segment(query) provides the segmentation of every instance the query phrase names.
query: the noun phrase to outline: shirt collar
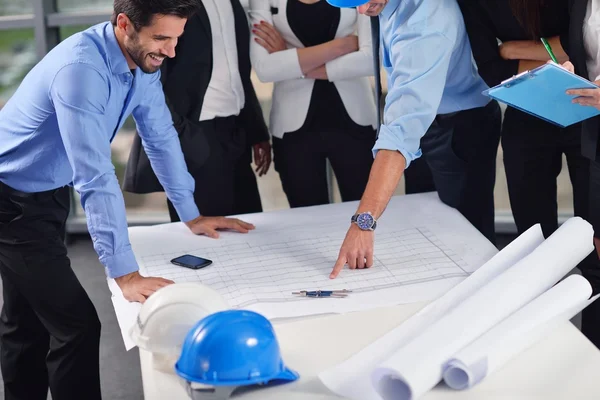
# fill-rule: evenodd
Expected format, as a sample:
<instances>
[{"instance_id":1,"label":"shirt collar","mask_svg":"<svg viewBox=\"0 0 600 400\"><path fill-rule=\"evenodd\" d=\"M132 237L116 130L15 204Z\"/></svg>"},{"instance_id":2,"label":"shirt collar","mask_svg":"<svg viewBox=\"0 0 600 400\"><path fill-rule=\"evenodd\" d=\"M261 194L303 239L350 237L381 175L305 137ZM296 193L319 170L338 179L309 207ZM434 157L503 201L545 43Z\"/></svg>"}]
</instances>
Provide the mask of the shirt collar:
<instances>
[{"instance_id":1,"label":"shirt collar","mask_svg":"<svg viewBox=\"0 0 600 400\"><path fill-rule=\"evenodd\" d=\"M389 0L388 4L386 6L382 11L380 15L386 18L389 18L396 10L399 7L401 0Z\"/></svg>"},{"instance_id":2,"label":"shirt collar","mask_svg":"<svg viewBox=\"0 0 600 400\"><path fill-rule=\"evenodd\" d=\"M119 45L114 31L114 27L112 23L108 22L105 27L105 36L106 40L108 61L113 74L118 75L131 72L124 54Z\"/></svg>"}]
</instances>

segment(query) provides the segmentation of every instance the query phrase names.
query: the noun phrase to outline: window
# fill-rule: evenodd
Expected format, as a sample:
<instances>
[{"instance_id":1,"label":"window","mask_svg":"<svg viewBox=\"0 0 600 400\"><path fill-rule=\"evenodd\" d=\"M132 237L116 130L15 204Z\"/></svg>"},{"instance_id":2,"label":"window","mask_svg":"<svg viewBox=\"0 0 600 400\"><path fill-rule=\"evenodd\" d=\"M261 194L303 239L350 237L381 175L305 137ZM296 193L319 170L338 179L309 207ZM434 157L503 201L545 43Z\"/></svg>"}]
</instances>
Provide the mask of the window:
<instances>
[{"instance_id":1,"label":"window","mask_svg":"<svg viewBox=\"0 0 600 400\"><path fill-rule=\"evenodd\" d=\"M18 30L11 30L1 31L0 36L0 109L12 95L22 80L37 61L35 49L34 32L30 29L20 29Z\"/></svg>"},{"instance_id":2,"label":"window","mask_svg":"<svg viewBox=\"0 0 600 400\"><path fill-rule=\"evenodd\" d=\"M90 27L87 25L74 25L72 26L63 26L59 28L59 36L61 41L64 40L74 34L82 31Z\"/></svg>"},{"instance_id":3,"label":"window","mask_svg":"<svg viewBox=\"0 0 600 400\"><path fill-rule=\"evenodd\" d=\"M113 4L113 0L57 0L57 5L58 11L63 12L89 10L100 10L111 9Z\"/></svg>"},{"instance_id":4,"label":"window","mask_svg":"<svg viewBox=\"0 0 600 400\"><path fill-rule=\"evenodd\" d=\"M0 16L16 15L29 14L33 12L33 5L31 0L0 0Z\"/></svg>"}]
</instances>

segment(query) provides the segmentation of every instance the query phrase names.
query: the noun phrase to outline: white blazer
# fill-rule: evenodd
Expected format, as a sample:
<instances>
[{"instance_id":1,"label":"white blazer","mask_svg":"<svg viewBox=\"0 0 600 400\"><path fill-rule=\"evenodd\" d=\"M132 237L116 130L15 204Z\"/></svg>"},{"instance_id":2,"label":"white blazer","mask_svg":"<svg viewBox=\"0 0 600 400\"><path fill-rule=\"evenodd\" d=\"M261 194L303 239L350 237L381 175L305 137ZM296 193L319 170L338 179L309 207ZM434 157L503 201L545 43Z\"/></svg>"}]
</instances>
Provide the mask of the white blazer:
<instances>
[{"instance_id":1,"label":"white blazer","mask_svg":"<svg viewBox=\"0 0 600 400\"><path fill-rule=\"evenodd\" d=\"M250 23L258 24L262 19L274 26L286 42L288 49L271 54L254 40L256 36L252 34L250 52L252 65L259 79L263 82L274 82L270 120L270 131L273 136L282 138L285 132L297 131L304 123L308 110L315 80L303 77L296 48L304 47L292 30L287 20L286 13L288 0L249 0ZM359 50L330 61L325 65L329 81L333 82L351 119L358 124L365 126L370 124L376 130L377 118L374 91L368 76L373 76L374 71L372 53L370 22L369 17L360 14L353 8L342 8L338 27L335 38L344 37L353 34L358 34ZM271 7L278 8L278 13L272 14Z\"/></svg>"}]
</instances>

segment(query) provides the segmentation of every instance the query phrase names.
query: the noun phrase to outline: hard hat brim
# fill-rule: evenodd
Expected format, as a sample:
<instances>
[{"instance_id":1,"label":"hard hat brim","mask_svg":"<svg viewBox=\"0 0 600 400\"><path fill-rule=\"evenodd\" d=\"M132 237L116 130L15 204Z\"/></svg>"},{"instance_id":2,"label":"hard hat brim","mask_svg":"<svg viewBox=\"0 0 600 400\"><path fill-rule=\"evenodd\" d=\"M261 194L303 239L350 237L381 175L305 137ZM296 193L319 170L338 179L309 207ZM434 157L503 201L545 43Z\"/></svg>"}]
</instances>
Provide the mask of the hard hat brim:
<instances>
[{"instance_id":1,"label":"hard hat brim","mask_svg":"<svg viewBox=\"0 0 600 400\"><path fill-rule=\"evenodd\" d=\"M328 3L333 6L341 8L352 8L360 6L367 3L369 1L367 0L327 0Z\"/></svg>"},{"instance_id":2,"label":"hard hat brim","mask_svg":"<svg viewBox=\"0 0 600 400\"><path fill-rule=\"evenodd\" d=\"M286 367L277 377L273 378L273 380L280 380L288 382L291 382L296 380L299 378L299 374L296 372Z\"/></svg>"},{"instance_id":3,"label":"hard hat brim","mask_svg":"<svg viewBox=\"0 0 600 400\"><path fill-rule=\"evenodd\" d=\"M285 382L285 383L294 381L299 378L299 374L292 370L286 367L279 373L270 377L258 377L251 379L240 381L228 381L204 379L200 379L196 376L190 375L180 370L178 363L175 363L175 372L182 378L190 382L193 382L210 386L244 386L256 384L268 383L272 381L279 381L280 383Z\"/></svg>"}]
</instances>

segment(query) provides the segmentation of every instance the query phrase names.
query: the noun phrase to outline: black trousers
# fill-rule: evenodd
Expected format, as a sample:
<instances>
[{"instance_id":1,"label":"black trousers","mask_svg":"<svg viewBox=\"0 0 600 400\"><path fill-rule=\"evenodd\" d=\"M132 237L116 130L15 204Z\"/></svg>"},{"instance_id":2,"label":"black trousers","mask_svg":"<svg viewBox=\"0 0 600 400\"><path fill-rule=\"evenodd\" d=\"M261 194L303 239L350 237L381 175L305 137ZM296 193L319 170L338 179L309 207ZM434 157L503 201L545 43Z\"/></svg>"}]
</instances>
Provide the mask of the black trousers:
<instances>
[{"instance_id":1,"label":"black trousers","mask_svg":"<svg viewBox=\"0 0 600 400\"><path fill-rule=\"evenodd\" d=\"M30 195L18 192L0 182L0 273L3 285L3 306L0 318L0 358L6 400L46 400L49 387L54 400L100 399L99 357L100 323L94 306L72 270L64 242L65 222L68 215L70 198L68 188Z\"/></svg>"},{"instance_id":2,"label":"black trousers","mask_svg":"<svg viewBox=\"0 0 600 400\"><path fill-rule=\"evenodd\" d=\"M342 201L349 201L360 200L365 190L373 160L372 148L375 142L375 132L370 130L366 131L331 131L324 132L302 131L286 133L282 139L273 137L274 166L280 176L283 188L291 208L325 204L329 203L329 196L326 171L326 161L329 160L339 186Z\"/></svg>"},{"instance_id":3,"label":"black trousers","mask_svg":"<svg viewBox=\"0 0 600 400\"><path fill-rule=\"evenodd\" d=\"M570 179L572 186L574 215L579 216L593 223L597 236L600 232L600 224L597 217L600 198L600 175L591 161L581 154L581 125L576 125L566 128L561 128L512 108L508 108L505 115L502 140L505 167L512 211L519 235L535 224L540 223L545 237L550 236L558 227L557 178L562 168L562 155L566 156ZM596 346L600 347L600 302L595 302L582 312L582 331ZM578 265L584 277L588 279L597 292L600 288L600 262L595 251ZM596 184L596 190L591 188Z\"/></svg>"},{"instance_id":4,"label":"black trousers","mask_svg":"<svg viewBox=\"0 0 600 400\"><path fill-rule=\"evenodd\" d=\"M411 162L410 168L406 169L404 176L405 184L405 194L412 194L430 192L436 191L436 189L431 170L428 165L425 157L421 157Z\"/></svg>"},{"instance_id":5,"label":"black trousers","mask_svg":"<svg viewBox=\"0 0 600 400\"><path fill-rule=\"evenodd\" d=\"M589 189L590 197L590 207L589 212L590 216L589 219L594 228L596 238L600 239L600 161L590 161L590 185Z\"/></svg>"},{"instance_id":6,"label":"black trousers","mask_svg":"<svg viewBox=\"0 0 600 400\"><path fill-rule=\"evenodd\" d=\"M252 149L246 142L246 135L244 131L237 127L235 117L225 117L201 122L202 130L206 136L209 144L210 154L207 160L202 166L189 171L195 181L195 190L194 197L201 214L205 216L224 216L259 212L263 211L255 173L252 169ZM171 202L167 200L170 217L172 222L176 222L180 220Z\"/></svg>"},{"instance_id":7,"label":"black trousers","mask_svg":"<svg viewBox=\"0 0 600 400\"><path fill-rule=\"evenodd\" d=\"M590 194L590 212L589 222L593 225L596 238L600 238L600 162L596 161L590 161L590 186L589 190ZM582 312L582 332L594 345L600 349L600 300L596 300ZM583 276L588 279L594 288L595 293L600 293L600 261L596 250L580 266Z\"/></svg>"},{"instance_id":8,"label":"black trousers","mask_svg":"<svg viewBox=\"0 0 600 400\"><path fill-rule=\"evenodd\" d=\"M561 128L509 107L505 114L502 132L502 144L504 155L504 162L512 211L519 235L539 222L546 238L558 228L557 179L562 169L562 155L566 156L570 178L573 190L573 200L574 214L587 220L589 216L589 193L590 161L581 154L581 125L576 125L566 128Z\"/></svg>"},{"instance_id":9,"label":"black trousers","mask_svg":"<svg viewBox=\"0 0 600 400\"><path fill-rule=\"evenodd\" d=\"M406 193L418 193L436 190L442 202L456 209L491 242L495 244L494 209L494 189L496 173L496 157L500 138L501 124L501 113L498 103L492 100L487 106L444 115L438 115L427 132L421 140L422 157L408 167L405 173Z\"/></svg>"}]
</instances>

